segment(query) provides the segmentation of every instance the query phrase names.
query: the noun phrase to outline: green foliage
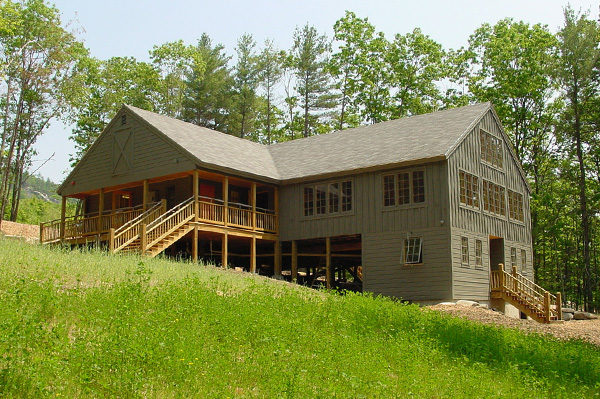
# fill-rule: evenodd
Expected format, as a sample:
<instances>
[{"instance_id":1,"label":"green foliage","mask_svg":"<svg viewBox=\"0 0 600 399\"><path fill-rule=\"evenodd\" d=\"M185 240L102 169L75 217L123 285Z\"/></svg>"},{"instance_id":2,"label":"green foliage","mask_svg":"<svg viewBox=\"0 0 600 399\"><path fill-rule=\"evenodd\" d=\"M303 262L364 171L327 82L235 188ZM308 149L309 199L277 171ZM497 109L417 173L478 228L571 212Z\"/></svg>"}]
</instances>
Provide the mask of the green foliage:
<instances>
[{"instance_id":1,"label":"green foliage","mask_svg":"<svg viewBox=\"0 0 600 399\"><path fill-rule=\"evenodd\" d=\"M61 203L49 202L39 198L32 197L23 199L20 202L17 218L17 222L21 223L38 225L38 224L52 220L60 219L61 213ZM76 205L75 201L68 201L67 203L66 216L73 215L75 212Z\"/></svg>"},{"instance_id":2,"label":"green foliage","mask_svg":"<svg viewBox=\"0 0 600 399\"><path fill-rule=\"evenodd\" d=\"M382 298L356 294L336 295L312 290L256 276L185 263L107 255L102 252L83 252L44 248L11 241L0 241L0 324L0 391L4 396L33 397L353 397L556 397L592 397L600 388L600 349L580 342L564 342L512 330L477 324Z\"/></svg>"}]
</instances>

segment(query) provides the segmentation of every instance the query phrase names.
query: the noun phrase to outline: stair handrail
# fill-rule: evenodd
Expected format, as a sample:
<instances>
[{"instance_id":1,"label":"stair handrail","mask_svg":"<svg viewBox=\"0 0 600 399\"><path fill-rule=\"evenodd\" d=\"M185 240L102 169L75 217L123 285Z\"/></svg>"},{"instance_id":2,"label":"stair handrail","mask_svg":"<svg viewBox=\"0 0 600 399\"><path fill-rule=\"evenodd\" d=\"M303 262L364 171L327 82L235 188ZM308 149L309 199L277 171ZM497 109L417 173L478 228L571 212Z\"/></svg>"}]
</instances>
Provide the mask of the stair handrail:
<instances>
[{"instance_id":1,"label":"stair handrail","mask_svg":"<svg viewBox=\"0 0 600 399\"><path fill-rule=\"evenodd\" d=\"M167 220L175 215L183 208L190 203L194 201L194 197L193 196L175 206L156 219L152 222L146 225L146 233L148 233Z\"/></svg>"},{"instance_id":2,"label":"stair handrail","mask_svg":"<svg viewBox=\"0 0 600 399\"><path fill-rule=\"evenodd\" d=\"M151 204L150 208L124 225L115 230L111 230L109 234L109 248L111 252L117 252L124 248L140 236L141 225L148 221L152 221L161 215L166 211L166 204L164 200Z\"/></svg>"},{"instance_id":3,"label":"stair handrail","mask_svg":"<svg viewBox=\"0 0 600 399\"><path fill-rule=\"evenodd\" d=\"M115 237L116 237L125 230L134 225L139 223L149 214L154 211L162 205L162 200L154 203L150 203L147 205L152 205L146 211L136 217L136 218L132 219L115 230Z\"/></svg>"}]
</instances>

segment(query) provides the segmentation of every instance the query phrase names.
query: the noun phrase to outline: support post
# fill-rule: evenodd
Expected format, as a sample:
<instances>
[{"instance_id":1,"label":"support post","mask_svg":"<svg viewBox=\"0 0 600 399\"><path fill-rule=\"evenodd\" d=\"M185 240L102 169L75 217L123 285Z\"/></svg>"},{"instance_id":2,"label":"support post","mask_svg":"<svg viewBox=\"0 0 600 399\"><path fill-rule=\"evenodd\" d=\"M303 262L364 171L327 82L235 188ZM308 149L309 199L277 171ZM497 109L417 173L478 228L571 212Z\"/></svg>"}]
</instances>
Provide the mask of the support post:
<instances>
[{"instance_id":1,"label":"support post","mask_svg":"<svg viewBox=\"0 0 600 399\"><path fill-rule=\"evenodd\" d=\"M141 226L140 231L140 251L141 255L144 255L146 250L147 242L147 238L146 234L147 226L144 222Z\"/></svg>"},{"instance_id":2,"label":"support post","mask_svg":"<svg viewBox=\"0 0 600 399\"><path fill-rule=\"evenodd\" d=\"M149 182L146 178L143 182L143 196L142 200L143 204L143 211L144 213L147 209L147 205L149 201Z\"/></svg>"},{"instance_id":3,"label":"support post","mask_svg":"<svg viewBox=\"0 0 600 399\"><path fill-rule=\"evenodd\" d=\"M198 262L198 226L195 226L194 229L193 235L192 254L193 261L196 263Z\"/></svg>"},{"instance_id":4,"label":"support post","mask_svg":"<svg viewBox=\"0 0 600 399\"><path fill-rule=\"evenodd\" d=\"M327 289L331 289L332 287L332 276L333 278L331 259L331 241L330 237L326 237L326 285Z\"/></svg>"},{"instance_id":5,"label":"support post","mask_svg":"<svg viewBox=\"0 0 600 399\"><path fill-rule=\"evenodd\" d=\"M102 229L102 223L104 208L104 190L102 187L99 192L99 204L98 213L97 228L98 238L99 240L100 236Z\"/></svg>"},{"instance_id":6,"label":"support post","mask_svg":"<svg viewBox=\"0 0 600 399\"><path fill-rule=\"evenodd\" d=\"M504 291L505 281L504 270L504 266L501 262L498 266L499 270L499 288L503 291Z\"/></svg>"},{"instance_id":7,"label":"support post","mask_svg":"<svg viewBox=\"0 0 600 399\"><path fill-rule=\"evenodd\" d=\"M279 196L278 189L279 189L276 185L274 188L274 202L275 222L275 233L278 234L279 232Z\"/></svg>"},{"instance_id":8,"label":"support post","mask_svg":"<svg viewBox=\"0 0 600 399\"><path fill-rule=\"evenodd\" d=\"M280 276L281 274L282 255L281 250L281 242L277 239L274 243L274 275L276 276Z\"/></svg>"},{"instance_id":9,"label":"support post","mask_svg":"<svg viewBox=\"0 0 600 399\"><path fill-rule=\"evenodd\" d=\"M109 251L110 253L114 253L114 242L115 232L115 228L110 228L109 235Z\"/></svg>"},{"instance_id":10,"label":"support post","mask_svg":"<svg viewBox=\"0 0 600 399\"><path fill-rule=\"evenodd\" d=\"M550 309L550 293L547 291L545 291L544 296L544 308L545 316L544 314L545 320L545 322L548 323L550 322L550 314L551 316Z\"/></svg>"},{"instance_id":11,"label":"support post","mask_svg":"<svg viewBox=\"0 0 600 399\"><path fill-rule=\"evenodd\" d=\"M256 238L254 235L251 239L250 258L250 272L252 273L256 273Z\"/></svg>"},{"instance_id":12,"label":"support post","mask_svg":"<svg viewBox=\"0 0 600 399\"><path fill-rule=\"evenodd\" d=\"M225 226L229 225L228 224L229 211L228 206L229 181L227 176L225 176L223 182L223 195L222 193L224 209L223 213L224 225Z\"/></svg>"},{"instance_id":13,"label":"support post","mask_svg":"<svg viewBox=\"0 0 600 399\"><path fill-rule=\"evenodd\" d=\"M44 223L40 223L39 226L39 243L42 244L43 242L43 229Z\"/></svg>"},{"instance_id":14,"label":"support post","mask_svg":"<svg viewBox=\"0 0 600 399\"><path fill-rule=\"evenodd\" d=\"M515 293L518 292L518 282L517 278L518 274L517 268L516 266L512 266L512 274L511 272L513 279L513 285L512 289Z\"/></svg>"},{"instance_id":15,"label":"support post","mask_svg":"<svg viewBox=\"0 0 600 399\"><path fill-rule=\"evenodd\" d=\"M252 182L251 191L251 198L252 214L252 218L251 225L253 230L256 230L256 196L257 186L255 182Z\"/></svg>"},{"instance_id":16,"label":"support post","mask_svg":"<svg viewBox=\"0 0 600 399\"><path fill-rule=\"evenodd\" d=\"M61 242L63 242L65 238L65 226L66 206L67 196L62 196L61 205L61 213L60 234L60 238Z\"/></svg>"},{"instance_id":17,"label":"support post","mask_svg":"<svg viewBox=\"0 0 600 399\"><path fill-rule=\"evenodd\" d=\"M222 258L221 262L223 268L227 268L228 266L228 236L226 232L222 237L222 243L221 254Z\"/></svg>"},{"instance_id":18,"label":"support post","mask_svg":"<svg viewBox=\"0 0 600 399\"><path fill-rule=\"evenodd\" d=\"M561 292L557 292L556 295L556 304L557 316L558 320L562 320L562 296Z\"/></svg>"},{"instance_id":19,"label":"support post","mask_svg":"<svg viewBox=\"0 0 600 399\"><path fill-rule=\"evenodd\" d=\"M111 199L111 208L113 212L117 209L117 201L118 195L117 197L117 192L112 192Z\"/></svg>"},{"instance_id":20,"label":"support post","mask_svg":"<svg viewBox=\"0 0 600 399\"><path fill-rule=\"evenodd\" d=\"M298 256L297 243L294 239L291 244L292 245L291 266L291 274L292 282L296 282L297 281L298 273Z\"/></svg>"},{"instance_id":21,"label":"support post","mask_svg":"<svg viewBox=\"0 0 600 399\"><path fill-rule=\"evenodd\" d=\"M194 221L196 224L194 227L192 249L192 258L195 263L199 262L198 261L198 226L197 224L199 220L199 172L197 169L193 171L193 185L194 207Z\"/></svg>"}]
</instances>

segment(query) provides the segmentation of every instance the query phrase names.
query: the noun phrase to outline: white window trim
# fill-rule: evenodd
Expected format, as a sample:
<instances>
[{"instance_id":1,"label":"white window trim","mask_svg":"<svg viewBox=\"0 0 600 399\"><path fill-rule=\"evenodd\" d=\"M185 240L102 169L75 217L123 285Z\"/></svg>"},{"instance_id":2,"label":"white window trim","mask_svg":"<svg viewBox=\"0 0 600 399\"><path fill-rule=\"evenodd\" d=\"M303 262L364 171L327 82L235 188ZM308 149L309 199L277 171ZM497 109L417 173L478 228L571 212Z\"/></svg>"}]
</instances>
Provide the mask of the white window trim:
<instances>
[{"instance_id":1,"label":"white window trim","mask_svg":"<svg viewBox=\"0 0 600 399\"><path fill-rule=\"evenodd\" d=\"M405 208L412 208L423 207L427 205L429 197L427 190L427 175L426 168L414 168L403 170L399 170L392 172L388 172L381 175L381 202L383 210L391 210ZM399 200L398 184L398 175L402 173L409 173L409 202L405 204L398 204ZM424 202L414 202L413 177L413 172L423 172L424 190ZM394 176L394 205L385 205L385 197L384 182L386 176Z\"/></svg>"},{"instance_id":2,"label":"white window trim","mask_svg":"<svg viewBox=\"0 0 600 399\"><path fill-rule=\"evenodd\" d=\"M482 202L482 183L483 179L478 175L474 173L468 171L464 169L459 168L458 179L458 200L459 206L469 210L479 211L483 209ZM477 178L478 180L477 187L479 206L470 205L466 204L461 201L461 195L460 176L460 172L468 174Z\"/></svg>"},{"instance_id":3,"label":"white window trim","mask_svg":"<svg viewBox=\"0 0 600 399\"><path fill-rule=\"evenodd\" d=\"M423 237L419 236L407 236L403 241L403 247L402 258L404 266L412 266L419 265L423 264L423 258L422 260L423 250ZM407 258L408 256L408 249L407 245L409 241L415 239L419 239L419 247L418 254L419 258L417 262L409 262Z\"/></svg>"}]
</instances>

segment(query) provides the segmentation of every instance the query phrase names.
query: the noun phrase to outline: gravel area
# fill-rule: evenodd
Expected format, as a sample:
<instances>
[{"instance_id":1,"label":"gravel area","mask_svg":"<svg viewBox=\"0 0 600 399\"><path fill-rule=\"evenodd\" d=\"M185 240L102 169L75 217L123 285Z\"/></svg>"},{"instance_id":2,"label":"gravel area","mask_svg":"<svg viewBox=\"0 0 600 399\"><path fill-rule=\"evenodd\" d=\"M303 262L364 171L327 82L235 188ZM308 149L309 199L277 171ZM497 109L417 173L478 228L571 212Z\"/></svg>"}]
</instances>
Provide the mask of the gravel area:
<instances>
[{"instance_id":1,"label":"gravel area","mask_svg":"<svg viewBox=\"0 0 600 399\"><path fill-rule=\"evenodd\" d=\"M426 307L432 310L444 312L452 314L452 315L487 324L497 325L512 328L516 328L529 333L535 333L548 334L560 339L580 339L591 343L600 347L600 319L562 322L547 324L542 324L532 320L523 320L511 318L501 313L480 307L471 307L456 305L435 305Z\"/></svg>"},{"instance_id":2,"label":"gravel area","mask_svg":"<svg viewBox=\"0 0 600 399\"><path fill-rule=\"evenodd\" d=\"M0 233L1 233L8 237L13 237L24 238L28 241L35 241L39 240L39 226L8 221L3 220L0 225Z\"/></svg>"}]
</instances>

